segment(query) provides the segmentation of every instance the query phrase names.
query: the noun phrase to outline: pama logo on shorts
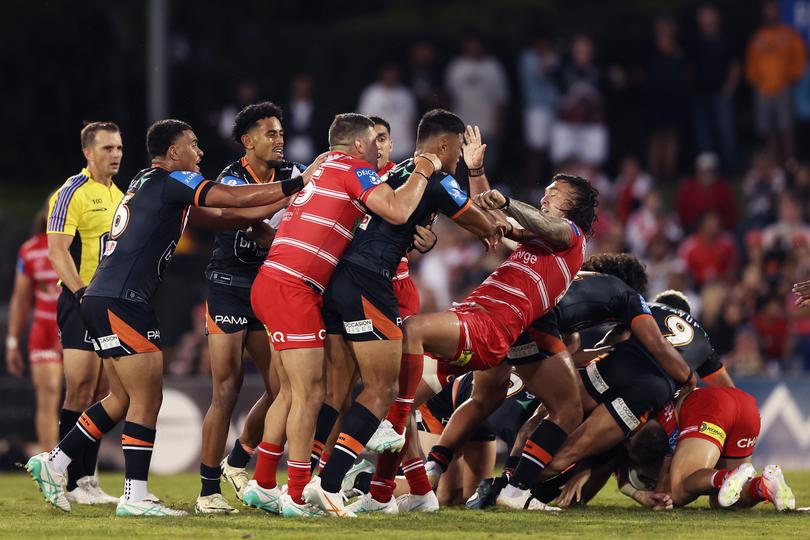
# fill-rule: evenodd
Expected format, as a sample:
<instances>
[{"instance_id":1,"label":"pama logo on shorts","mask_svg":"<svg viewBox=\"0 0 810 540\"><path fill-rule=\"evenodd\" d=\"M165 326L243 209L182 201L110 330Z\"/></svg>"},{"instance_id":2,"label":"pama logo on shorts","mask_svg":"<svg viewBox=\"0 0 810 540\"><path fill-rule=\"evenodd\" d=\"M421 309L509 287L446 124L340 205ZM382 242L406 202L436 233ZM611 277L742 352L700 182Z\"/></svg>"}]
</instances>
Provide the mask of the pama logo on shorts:
<instances>
[{"instance_id":1,"label":"pama logo on shorts","mask_svg":"<svg viewBox=\"0 0 810 540\"><path fill-rule=\"evenodd\" d=\"M367 333L373 331L373 324L371 319L363 319L365 320L343 322L344 328L347 334L353 335Z\"/></svg>"},{"instance_id":2,"label":"pama logo on shorts","mask_svg":"<svg viewBox=\"0 0 810 540\"><path fill-rule=\"evenodd\" d=\"M718 441L721 445L725 443L726 437L726 433L721 427L709 422L703 421L697 431L702 434L710 437Z\"/></svg>"},{"instance_id":3,"label":"pama logo on shorts","mask_svg":"<svg viewBox=\"0 0 810 540\"><path fill-rule=\"evenodd\" d=\"M456 359L449 363L458 366L464 366L468 364L473 358L474 354L471 350L463 350Z\"/></svg>"},{"instance_id":4,"label":"pama logo on shorts","mask_svg":"<svg viewBox=\"0 0 810 540\"><path fill-rule=\"evenodd\" d=\"M151 330L147 331L147 339L150 341L154 341L159 340L161 339L160 332L160 331L156 329L157 330Z\"/></svg>"},{"instance_id":5,"label":"pama logo on shorts","mask_svg":"<svg viewBox=\"0 0 810 540\"><path fill-rule=\"evenodd\" d=\"M246 325L248 322L247 318L243 316L225 315L215 315L214 319L217 324L223 323L225 324L242 325Z\"/></svg>"}]
</instances>

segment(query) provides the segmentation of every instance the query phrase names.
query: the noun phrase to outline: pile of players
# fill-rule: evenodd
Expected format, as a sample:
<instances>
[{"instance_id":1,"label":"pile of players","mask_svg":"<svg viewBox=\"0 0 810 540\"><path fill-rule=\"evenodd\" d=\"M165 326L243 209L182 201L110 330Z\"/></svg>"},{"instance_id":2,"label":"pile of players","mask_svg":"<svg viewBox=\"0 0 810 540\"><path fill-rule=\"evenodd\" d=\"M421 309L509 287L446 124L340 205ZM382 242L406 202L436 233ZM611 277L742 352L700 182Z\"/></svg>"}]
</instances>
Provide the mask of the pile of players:
<instances>
[{"instance_id":1,"label":"pile of players","mask_svg":"<svg viewBox=\"0 0 810 540\"><path fill-rule=\"evenodd\" d=\"M150 303L187 222L219 230L207 275L207 330L215 390L203 426L201 489L194 511L209 514L237 512L219 490L223 476L244 504L289 517L352 517L364 512L437 511L436 482L445 505L467 500L472 508L495 504L515 509L554 510L596 494L611 473L618 470L623 492L651 508L668 508L710 493L720 506L748 506L767 499L781 510L796 504L778 466L768 466L759 477L749 463L760 427L754 399L735 389L681 295L673 291L648 306L642 295L646 278L640 264L628 255L600 255L585 261L586 240L597 215L598 193L584 178L556 174L536 207L491 189L483 164L486 149L477 130L449 111L431 110L419 121L415 156L397 165L387 160L393 144L386 121L352 113L336 115L328 134L329 150L307 167L284 160L282 110L268 102L248 106L237 115L233 134L246 153L211 182L200 175L201 149L190 125L177 120L159 120L146 133L151 165L136 175L115 209L108 231L96 236L102 259L92 276L61 285L75 324L85 329L109 384L109 394L84 410L54 449L31 458L26 467L50 505L70 511L66 483L71 465L84 460L103 435L123 420L124 494L117 501L116 515L176 516L185 513L168 507L146 489L161 399L163 364L158 323ZM419 315L419 294L408 275L408 251L429 251L437 240L430 227L440 212L480 239L488 249L507 242L514 251L483 283L449 311ZM266 391L250 411L244 430L223 461L227 429L243 377L242 358L246 348L264 378ZM77 190L90 182L91 162L81 175L69 179L52 199L48 236L80 230L63 219ZM479 483L493 468L492 436L505 437L513 452L503 476ZM578 331L605 323L615 326L596 349L579 351ZM423 461L417 424L439 438ZM281 487L275 478L286 444L288 483ZM359 456L366 448L379 454L373 475ZM455 178L460 161L470 188L467 193ZM251 479L245 469L254 454L257 462ZM710 386L696 391L696 373ZM347 507L346 495L361 495Z\"/></svg>"}]
</instances>

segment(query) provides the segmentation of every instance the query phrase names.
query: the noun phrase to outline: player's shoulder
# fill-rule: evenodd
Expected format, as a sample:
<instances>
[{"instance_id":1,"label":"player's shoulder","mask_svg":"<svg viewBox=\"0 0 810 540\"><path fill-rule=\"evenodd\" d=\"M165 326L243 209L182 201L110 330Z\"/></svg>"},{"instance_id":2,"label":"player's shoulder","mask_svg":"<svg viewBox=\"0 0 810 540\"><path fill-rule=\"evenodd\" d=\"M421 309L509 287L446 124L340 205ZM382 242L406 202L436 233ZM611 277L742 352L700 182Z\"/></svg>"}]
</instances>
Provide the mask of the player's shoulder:
<instances>
[{"instance_id":1,"label":"player's shoulder","mask_svg":"<svg viewBox=\"0 0 810 540\"><path fill-rule=\"evenodd\" d=\"M28 239L20 246L19 253L20 256L23 256L29 252L37 248L42 244L42 240L41 235L37 235Z\"/></svg>"},{"instance_id":2,"label":"player's shoulder","mask_svg":"<svg viewBox=\"0 0 810 540\"><path fill-rule=\"evenodd\" d=\"M176 171L166 172L168 173L165 178L169 181L172 180L185 185L191 188L195 188L204 181L204 177L199 172L193 171L180 170Z\"/></svg>"},{"instance_id":3,"label":"player's shoulder","mask_svg":"<svg viewBox=\"0 0 810 540\"><path fill-rule=\"evenodd\" d=\"M62 185L58 189L56 193L57 196L71 192L73 193L77 192L88 183L89 177L83 169L81 172L75 175L68 177Z\"/></svg>"},{"instance_id":4,"label":"player's shoulder","mask_svg":"<svg viewBox=\"0 0 810 540\"><path fill-rule=\"evenodd\" d=\"M235 186L236 185L245 185L250 183L248 172L240 159L228 164L220 173L216 180L219 183Z\"/></svg>"}]
</instances>

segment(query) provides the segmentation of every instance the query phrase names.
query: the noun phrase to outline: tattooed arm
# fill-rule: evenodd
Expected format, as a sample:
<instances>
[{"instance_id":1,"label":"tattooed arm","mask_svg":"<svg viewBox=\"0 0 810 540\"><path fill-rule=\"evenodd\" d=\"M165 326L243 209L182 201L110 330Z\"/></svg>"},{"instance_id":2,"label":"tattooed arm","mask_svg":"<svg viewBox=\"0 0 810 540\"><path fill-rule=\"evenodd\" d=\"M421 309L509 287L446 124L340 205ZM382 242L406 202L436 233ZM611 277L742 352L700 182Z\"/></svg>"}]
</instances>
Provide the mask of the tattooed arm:
<instances>
[{"instance_id":1,"label":"tattooed arm","mask_svg":"<svg viewBox=\"0 0 810 540\"><path fill-rule=\"evenodd\" d=\"M476 196L475 203L484 208L490 210L501 210L513 218L525 229L521 230L514 229L506 236L521 242L534 238L540 238L549 243L553 249L559 250L571 247L572 237L571 225L565 220L547 215L531 205L511 198L508 207L503 208L507 201L506 197L496 190L491 190Z\"/></svg>"}]
</instances>

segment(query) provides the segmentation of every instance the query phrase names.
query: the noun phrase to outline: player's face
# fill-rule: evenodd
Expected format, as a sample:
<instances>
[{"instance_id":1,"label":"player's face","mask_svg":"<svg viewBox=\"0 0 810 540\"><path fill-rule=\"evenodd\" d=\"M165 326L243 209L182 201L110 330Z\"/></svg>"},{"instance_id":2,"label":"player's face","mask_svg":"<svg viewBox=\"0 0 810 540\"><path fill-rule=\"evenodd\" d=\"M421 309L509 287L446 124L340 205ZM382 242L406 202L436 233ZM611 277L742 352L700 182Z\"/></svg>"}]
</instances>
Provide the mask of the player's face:
<instances>
[{"instance_id":1,"label":"player's face","mask_svg":"<svg viewBox=\"0 0 810 540\"><path fill-rule=\"evenodd\" d=\"M385 126L380 124L378 124L373 127L376 137L376 141L379 147L379 150L376 162L377 168L378 169L382 168L389 160L389 156L393 149L393 143L390 134Z\"/></svg>"},{"instance_id":2,"label":"player's face","mask_svg":"<svg viewBox=\"0 0 810 540\"><path fill-rule=\"evenodd\" d=\"M255 153L256 157L267 162L284 160L284 133L282 125L279 119L275 117L270 117L259 120L254 127L249 130L246 137L246 149Z\"/></svg>"},{"instance_id":3,"label":"player's face","mask_svg":"<svg viewBox=\"0 0 810 540\"><path fill-rule=\"evenodd\" d=\"M123 155L123 147L120 132L114 131L101 130L96 132L94 140L91 146L85 149L85 156L89 164L101 175L106 178L111 177L118 173Z\"/></svg>"},{"instance_id":4,"label":"player's face","mask_svg":"<svg viewBox=\"0 0 810 540\"><path fill-rule=\"evenodd\" d=\"M174 161L176 161L181 170L200 172L199 164L204 154L198 145L198 139L192 130L185 130L180 137L179 136L170 148L168 153Z\"/></svg>"},{"instance_id":5,"label":"player's face","mask_svg":"<svg viewBox=\"0 0 810 540\"><path fill-rule=\"evenodd\" d=\"M376 164L381 150L380 145L377 139L376 132L370 126L363 135L354 142L359 153L359 157L372 164Z\"/></svg>"},{"instance_id":6,"label":"player's face","mask_svg":"<svg viewBox=\"0 0 810 540\"><path fill-rule=\"evenodd\" d=\"M575 189L567 183L554 181L545 189L545 193L540 202L540 210L545 213L553 217L565 217L568 211L573 207L575 198Z\"/></svg>"},{"instance_id":7,"label":"player's face","mask_svg":"<svg viewBox=\"0 0 810 540\"><path fill-rule=\"evenodd\" d=\"M446 138L446 143L444 140L441 146L439 157L442 162L442 171L452 175L456 173L457 166L462 154L463 135L459 134L448 134Z\"/></svg>"}]
</instances>

